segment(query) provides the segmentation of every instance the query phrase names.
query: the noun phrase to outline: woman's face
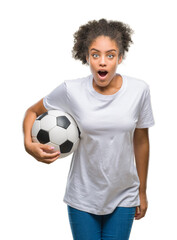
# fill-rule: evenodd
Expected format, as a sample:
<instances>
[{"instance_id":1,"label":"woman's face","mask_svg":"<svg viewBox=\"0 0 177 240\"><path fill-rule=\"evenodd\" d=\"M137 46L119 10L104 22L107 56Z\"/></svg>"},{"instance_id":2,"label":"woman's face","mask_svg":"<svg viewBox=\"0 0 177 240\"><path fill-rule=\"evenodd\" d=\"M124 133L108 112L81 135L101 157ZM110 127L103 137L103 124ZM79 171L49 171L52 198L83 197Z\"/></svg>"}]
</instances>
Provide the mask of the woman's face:
<instances>
[{"instance_id":1,"label":"woman's face","mask_svg":"<svg viewBox=\"0 0 177 240\"><path fill-rule=\"evenodd\" d=\"M119 63L120 64L122 60L122 57L119 57L119 50L117 45L115 41L106 36L98 36L92 43L89 48L87 59L88 62L94 79L96 84L100 87L105 87L109 85L111 81L115 78L116 74L116 70Z\"/></svg>"}]
</instances>

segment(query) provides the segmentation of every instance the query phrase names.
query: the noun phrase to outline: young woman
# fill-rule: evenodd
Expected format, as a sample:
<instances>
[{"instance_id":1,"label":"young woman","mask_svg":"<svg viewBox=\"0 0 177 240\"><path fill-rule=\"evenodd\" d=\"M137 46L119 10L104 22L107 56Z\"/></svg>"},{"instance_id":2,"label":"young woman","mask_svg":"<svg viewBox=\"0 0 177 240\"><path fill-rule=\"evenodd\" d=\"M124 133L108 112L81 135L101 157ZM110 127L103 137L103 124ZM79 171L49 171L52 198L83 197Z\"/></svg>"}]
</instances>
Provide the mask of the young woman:
<instances>
[{"instance_id":1,"label":"young woman","mask_svg":"<svg viewBox=\"0 0 177 240\"><path fill-rule=\"evenodd\" d=\"M43 144L33 143L31 139L31 130L33 123L37 116L51 109L58 109L71 114L76 121L81 132L81 137L78 149L74 152L68 177L64 201L67 205L68 213L73 239L79 240L118 239L125 240L129 239L130 233L134 218L138 220L145 216L148 204L147 201L146 190L149 154L149 147L148 128L154 125L154 120L151 105L150 92L148 84L142 80L119 74L116 72L118 66L122 61L132 42L131 35L133 32L129 26L121 22L102 19L98 21L90 21L86 24L80 27L74 35L73 57L80 60L84 64L90 65L91 75L82 78L71 80L66 80L50 93L27 110L24 120L24 139L26 151L39 161L46 163L51 163L59 157L60 153L58 152L53 153L51 147Z\"/></svg>"}]
</instances>

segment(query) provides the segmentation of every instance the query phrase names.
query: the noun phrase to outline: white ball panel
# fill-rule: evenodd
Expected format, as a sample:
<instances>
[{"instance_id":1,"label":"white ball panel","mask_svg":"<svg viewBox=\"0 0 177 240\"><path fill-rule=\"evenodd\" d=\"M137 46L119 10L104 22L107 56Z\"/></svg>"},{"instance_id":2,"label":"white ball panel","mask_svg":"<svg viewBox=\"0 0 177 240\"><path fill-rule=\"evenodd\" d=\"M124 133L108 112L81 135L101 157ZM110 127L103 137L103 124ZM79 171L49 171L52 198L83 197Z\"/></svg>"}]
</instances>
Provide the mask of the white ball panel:
<instances>
[{"instance_id":1,"label":"white ball panel","mask_svg":"<svg viewBox=\"0 0 177 240\"><path fill-rule=\"evenodd\" d=\"M57 110L49 110L48 113L50 115L56 117L60 116L65 115L65 112Z\"/></svg>"},{"instance_id":2,"label":"white ball panel","mask_svg":"<svg viewBox=\"0 0 177 240\"><path fill-rule=\"evenodd\" d=\"M71 154L71 152L67 153L64 153L60 154L59 158L64 158Z\"/></svg>"},{"instance_id":3,"label":"white ball panel","mask_svg":"<svg viewBox=\"0 0 177 240\"><path fill-rule=\"evenodd\" d=\"M78 140L78 130L76 126L72 124L69 124L71 125L67 128L67 132L68 140L69 140L74 143Z\"/></svg>"},{"instance_id":4,"label":"white ball panel","mask_svg":"<svg viewBox=\"0 0 177 240\"><path fill-rule=\"evenodd\" d=\"M48 131L54 127L56 126L56 118L54 116L46 115L45 117L41 119L40 123L41 125L41 129Z\"/></svg>"},{"instance_id":5,"label":"white ball panel","mask_svg":"<svg viewBox=\"0 0 177 240\"><path fill-rule=\"evenodd\" d=\"M61 145L63 143L67 140L67 131L64 129L58 126L55 127L50 131L49 132L50 141L53 143L58 144L56 145Z\"/></svg>"},{"instance_id":6,"label":"white ball panel","mask_svg":"<svg viewBox=\"0 0 177 240\"><path fill-rule=\"evenodd\" d=\"M35 120L35 121L32 128L32 136L36 137L40 129L40 120Z\"/></svg>"}]
</instances>

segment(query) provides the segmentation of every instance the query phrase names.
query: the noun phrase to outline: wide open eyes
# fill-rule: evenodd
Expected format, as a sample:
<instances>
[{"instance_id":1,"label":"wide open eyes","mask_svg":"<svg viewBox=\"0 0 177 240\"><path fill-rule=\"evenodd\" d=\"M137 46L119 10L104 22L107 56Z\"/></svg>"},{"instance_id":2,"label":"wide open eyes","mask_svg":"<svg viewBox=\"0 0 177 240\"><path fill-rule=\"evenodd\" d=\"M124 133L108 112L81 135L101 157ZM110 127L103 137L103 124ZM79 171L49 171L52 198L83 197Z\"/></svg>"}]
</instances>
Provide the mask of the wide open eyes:
<instances>
[{"instance_id":1,"label":"wide open eyes","mask_svg":"<svg viewBox=\"0 0 177 240\"><path fill-rule=\"evenodd\" d=\"M111 59L115 57L114 56L113 54L109 54L107 57Z\"/></svg>"},{"instance_id":2,"label":"wide open eyes","mask_svg":"<svg viewBox=\"0 0 177 240\"><path fill-rule=\"evenodd\" d=\"M93 56L92 57L95 59L99 58L100 56L100 55L95 53L91 55ZM108 54L107 57L109 59L113 59L114 58L114 54Z\"/></svg>"},{"instance_id":3,"label":"wide open eyes","mask_svg":"<svg viewBox=\"0 0 177 240\"><path fill-rule=\"evenodd\" d=\"M100 56L97 54L92 54L93 58L98 58Z\"/></svg>"}]
</instances>

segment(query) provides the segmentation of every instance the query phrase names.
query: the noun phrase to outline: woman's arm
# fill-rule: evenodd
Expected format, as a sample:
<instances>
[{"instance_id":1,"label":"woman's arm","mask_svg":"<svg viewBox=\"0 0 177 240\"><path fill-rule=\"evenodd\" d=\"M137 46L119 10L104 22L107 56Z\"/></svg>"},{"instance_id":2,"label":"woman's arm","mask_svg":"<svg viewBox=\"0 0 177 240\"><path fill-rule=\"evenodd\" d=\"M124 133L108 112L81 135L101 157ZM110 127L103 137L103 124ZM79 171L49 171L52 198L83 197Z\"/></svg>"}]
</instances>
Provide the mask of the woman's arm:
<instances>
[{"instance_id":1,"label":"woman's arm","mask_svg":"<svg viewBox=\"0 0 177 240\"><path fill-rule=\"evenodd\" d=\"M149 143L148 128L140 129L136 128L134 134L134 149L136 165L137 170L140 182L139 192L140 200L140 207L137 207L135 218L137 220L145 216L145 214L147 210L148 205L146 192L147 184L148 167L149 159Z\"/></svg>"},{"instance_id":2,"label":"woman's arm","mask_svg":"<svg viewBox=\"0 0 177 240\"><path fill-rule=\"evenodd\" d=\"M59 152L54 152L53 154L53 148L50 146L38 143L33 143L32 141L31 134L31 130L36 117L47 111L43 104L43 99L41 99L41 100L29 108L26 111L23 123L24 141L25 148L27 152L33 156L33 157L39 161L46 163L51 163L56 160L59 156Z\"/></svg>"}]
</instances>

